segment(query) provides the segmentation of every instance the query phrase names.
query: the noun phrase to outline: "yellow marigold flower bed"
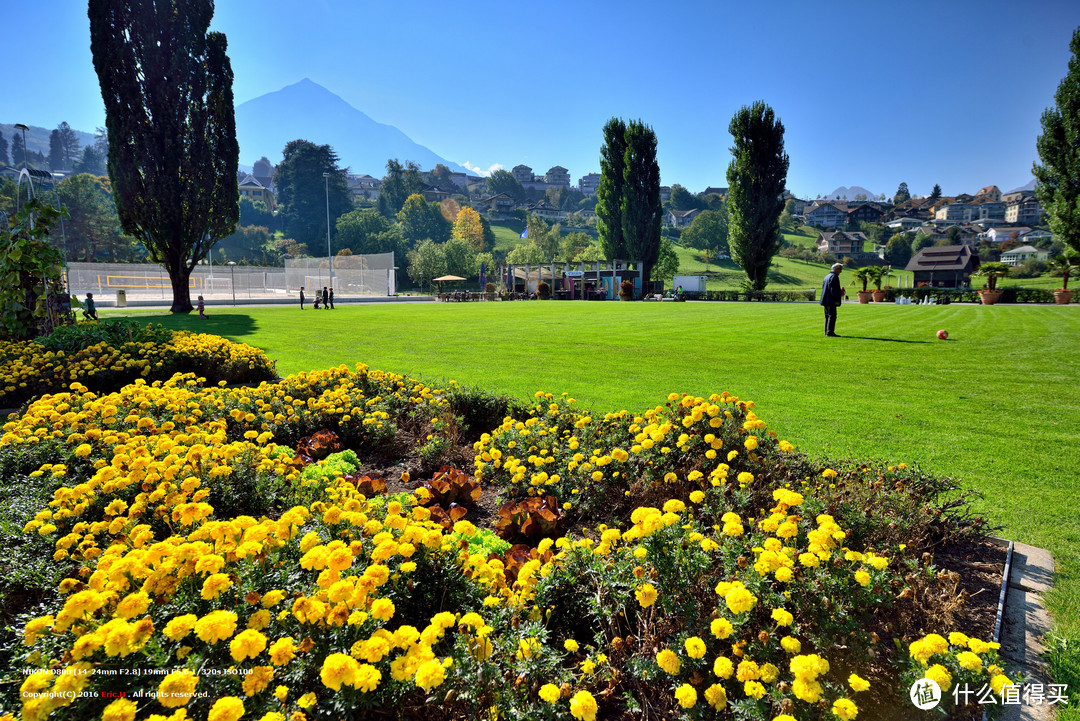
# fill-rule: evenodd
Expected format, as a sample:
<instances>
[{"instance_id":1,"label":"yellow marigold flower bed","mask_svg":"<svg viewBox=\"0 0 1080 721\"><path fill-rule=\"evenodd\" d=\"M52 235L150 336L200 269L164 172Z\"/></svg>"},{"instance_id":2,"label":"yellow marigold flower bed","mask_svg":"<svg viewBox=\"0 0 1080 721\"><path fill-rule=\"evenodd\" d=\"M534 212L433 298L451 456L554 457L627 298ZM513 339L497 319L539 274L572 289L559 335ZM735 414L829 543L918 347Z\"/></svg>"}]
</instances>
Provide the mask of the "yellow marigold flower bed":
<instances>
[{"instance_id":1,"label":"yellow marigold flower bed","mask_svg":"<svg viewBox=\"0 0 1080 721\"><path fill-rule=\"evenodd\" d=\"M724 713L730 704L759 709L761 718L854 718L859 709L846 695L869 688L866 681L829 663L840 643L865 649L874 643L862 622L888 603L905 568L896 548L866 548L805 488L756 488L769 459L787 452L747 403L725 393L707 398L680 396L639 416L624 412L597 418L574 411L570 399L543 397L545 411L506 421L476 442L475 478L524 497L542 491L577 500L579 514L613 490L640 489L657 500L628 508L622 521L498 554L481 552L479 521L446 527L411 494L368 498L351 482L329 471L314 482L293 463L291 446L317 429L332 428L351 449L385 449L395 442L399 425L447 415L447 401L442 389L361 366L301 374L253 388L206 387L190 374L135 384L98 396L79 383L30 403L25 413L4 423L0 452L35 461L26 482L58 484L50 502L25 521L26 537L48 546L62 579L46 614L23 623L21 665L68 672L29 675L18 691L19 711L27 719L170 717L195 719L304 718L374 710L381 715L438 704L442 716L515 718L526 709L584 720L621 713L624 694L647 688L670 713ZM904 662L928 677L978 678L1005 687L992 646L962 635L919 639ZM59 692L76 684L97 695L76 700ZM841 613L821 615L823 592Z\"/></svg>"}]
</instances>

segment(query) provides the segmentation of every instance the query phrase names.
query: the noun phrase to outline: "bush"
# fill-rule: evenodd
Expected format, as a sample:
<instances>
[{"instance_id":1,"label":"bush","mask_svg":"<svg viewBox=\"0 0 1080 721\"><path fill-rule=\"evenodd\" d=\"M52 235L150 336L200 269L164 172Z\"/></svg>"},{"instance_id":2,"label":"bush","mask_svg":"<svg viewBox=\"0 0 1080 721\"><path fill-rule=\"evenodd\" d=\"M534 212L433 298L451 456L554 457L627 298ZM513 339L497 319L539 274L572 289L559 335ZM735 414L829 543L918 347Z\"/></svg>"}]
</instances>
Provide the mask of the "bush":
<instances>
[{"instance_id":1,"label":"bush","mask_svg":"<svg viewBox=\"0 0 1080 721\"><path fill-rule=\"evenodd\" d=\"M1046 263L1035 259L1029 259L1019 265L1013 267L1010 273L1010 277L1023 279L1039 277L1045 273L1048 267Z\"/></svg>"},{"instance_id":2,"label":"bush","mask_svg":"<svg viewBox=\"0 0 1080 721\"><path fill-rule=\"evenodd\" d=\"M537 291L538 297L542 300L546 300L550 298L551 292L550 286L545 281L540 281L537 287Z\"/></svg>"}]
</instances>

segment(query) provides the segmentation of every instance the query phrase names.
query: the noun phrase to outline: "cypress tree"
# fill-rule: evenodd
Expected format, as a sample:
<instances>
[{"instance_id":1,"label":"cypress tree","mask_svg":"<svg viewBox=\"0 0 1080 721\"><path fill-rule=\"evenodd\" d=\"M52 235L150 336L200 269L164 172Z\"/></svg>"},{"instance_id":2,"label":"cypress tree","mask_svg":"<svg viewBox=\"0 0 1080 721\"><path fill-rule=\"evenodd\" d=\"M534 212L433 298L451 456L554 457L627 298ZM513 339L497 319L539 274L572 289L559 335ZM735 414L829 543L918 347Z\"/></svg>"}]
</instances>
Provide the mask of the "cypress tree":
<instances>
[{"instance_id":1,"label":"cypress tree","mask_svg":"<svg viewBox=\"0 0 1080 721\"><path fill-rule=\"evenodd\" d=\"M652 269L659 257L662 210L659 192L660 176L656 155L657 143L655 132L641 121L632 121L626 126L625 135L622 199L620 205L623 242L628 258L642 261L644 281L649 281Z\"/></svg>"},{"instance_id":2,"label":"cypress tree","mask_svg":"<svg viewBox=\"0 0 1080 721\"><path fill-rule=\"evenodd\" d=\"M1036 196L1048 215L1048 223L1055 238L1080 251L1080 27L1073 34L1070 45L1072 56L1069 61L1067 74L1060 83L1055 95L1056 106L1046 109L1041 118L1043 133L1036 142L1041 165L1035 162L1033 170L1036 180Z\"/></svg>"},{"instance_id":3,"label":"cypress tree","mask_svg":"<svg viewBox=\"0 0 1080 721\"><path fill-rule=\"evenodd\" d=\"M625 258L627 254L622 227L622 206L626 144L625 140L626 126L622 119L611 118L603 128L604 142L602 146L600 163L601 175L597 188L597 203L595 208L600 247L608 259Z\"/></svg>"},{"instance_id":4,"label":"cypress tree","mask_svg":"<svg viewBox=\"0 0 1080 721\"><path fill-rule=\"evenodd\" d=\"M734 157L727 169L729 221L729 245L732 257L746 272L749 284L755 290L763 290L767 283L767 274L772 259L782 245L782 236L779 229L779 218L784 206L783 194L789 162L783 143L784 128L772 109L763 102L757 101L751 107L744 106L735 114L728 127L735 141L731 151Z\"/></svg>"},{"instance_id":5,"label":"cypress tree","mask_svg":"<svg viewBox=\"0 0 1080 721\"><path fill-rule=\"evenodd\" d=\"M104 100L109 149L108 166L118 215L124 231L138 240L147 250L151 259L168 269L173 292L172 313L191 312L189 280L193 267L219 239L232 235L239 215L237 174L238 158L232 88L233 75L223 34L208 31L214 8L212 0L89 0L91 52Z\"/></svg>"}]
</instances>

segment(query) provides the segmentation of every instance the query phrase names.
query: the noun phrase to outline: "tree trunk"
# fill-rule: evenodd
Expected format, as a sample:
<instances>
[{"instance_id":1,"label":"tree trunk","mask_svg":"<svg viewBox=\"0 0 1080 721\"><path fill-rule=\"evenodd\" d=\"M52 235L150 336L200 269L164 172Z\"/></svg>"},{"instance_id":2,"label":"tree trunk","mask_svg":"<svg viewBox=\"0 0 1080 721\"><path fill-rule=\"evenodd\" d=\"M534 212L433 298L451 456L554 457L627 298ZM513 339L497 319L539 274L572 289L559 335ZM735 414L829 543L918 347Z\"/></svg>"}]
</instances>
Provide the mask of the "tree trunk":
<instances>
[{"instance_id":1,"label":"tree trunk","mask_svg":"<svg viewBox=\"0 0 1080 721\"><path fill-rule=\"evenodd\" d=\"M184 262L175 263L170 262L168 268L173 294L173 300L170 313L189 313L194 309L190 299L190 293L189 282L191 271Z\"/></svg>"}]
</instances>

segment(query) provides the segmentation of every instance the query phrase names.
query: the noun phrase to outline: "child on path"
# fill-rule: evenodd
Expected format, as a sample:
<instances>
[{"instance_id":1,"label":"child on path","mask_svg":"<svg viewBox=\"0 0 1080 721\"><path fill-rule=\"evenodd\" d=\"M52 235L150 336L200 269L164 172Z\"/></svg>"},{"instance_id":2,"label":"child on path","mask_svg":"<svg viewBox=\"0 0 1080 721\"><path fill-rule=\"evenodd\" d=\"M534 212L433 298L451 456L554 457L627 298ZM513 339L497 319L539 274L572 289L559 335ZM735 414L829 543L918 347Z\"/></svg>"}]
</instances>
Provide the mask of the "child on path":
<instances>
[{"instance_id":1,"label":"child on path","mask_svg":"<svg viewBox=\"0 0 1080 721\"><path fill-rule=\"evenodd\" d=\"M198 298L197 308L200 314L200 318L204 319L208 318L204 311L205 306L204 303L204 299L202 295L199 295Z\"/></svg>"},{"instance_id":2,"label":"child on path","mask_svg":"<svg viewBox=\"0 0 1080 721\"><path fill-rule=\"evenodd\" d=\"M329 288L328 298L329 304L329 309L335 309L334 302L334 292L333 288Z\"/></svg>"},{"instance_id":3,"label":"child on path","mask_svg":"<svg viewBox=\"0 0 1080 721\"><path fill-rule=\"evenodd\" d=\"M98 320L95 303L93 299L93 294L89 292L86 295L86 306L83 314L85 318L91 319L96 321Z\"/></svg>"}]
</instances>

